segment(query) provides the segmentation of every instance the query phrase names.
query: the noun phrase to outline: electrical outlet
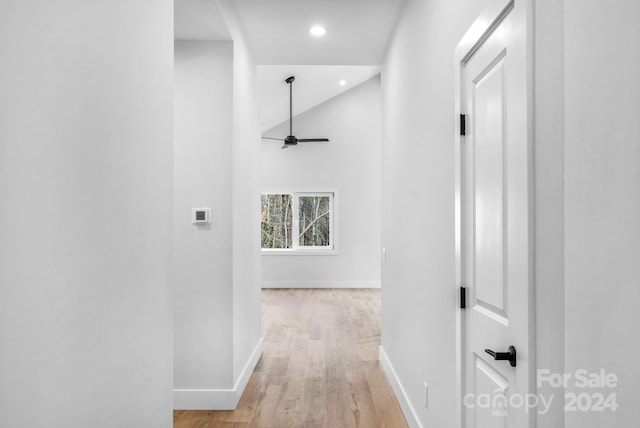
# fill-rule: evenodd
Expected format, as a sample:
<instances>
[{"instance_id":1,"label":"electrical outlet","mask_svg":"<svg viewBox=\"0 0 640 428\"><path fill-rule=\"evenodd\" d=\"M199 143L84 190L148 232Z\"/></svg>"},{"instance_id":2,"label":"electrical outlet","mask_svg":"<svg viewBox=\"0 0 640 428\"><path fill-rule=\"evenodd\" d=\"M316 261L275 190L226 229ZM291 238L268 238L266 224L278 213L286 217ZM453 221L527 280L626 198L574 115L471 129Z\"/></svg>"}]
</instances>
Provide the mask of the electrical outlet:
<instances>
[{"instance_id":1,"label":"electrical outlet","mask_svg":"<svg viewBox=\"0 0 640 428\"><path fill-rule=\"evenodd\" d=\"M424 385L424 405L425 409L428 409L429 395L429 390L427 382L425 380Z\"/></svg>"}]
</instances>

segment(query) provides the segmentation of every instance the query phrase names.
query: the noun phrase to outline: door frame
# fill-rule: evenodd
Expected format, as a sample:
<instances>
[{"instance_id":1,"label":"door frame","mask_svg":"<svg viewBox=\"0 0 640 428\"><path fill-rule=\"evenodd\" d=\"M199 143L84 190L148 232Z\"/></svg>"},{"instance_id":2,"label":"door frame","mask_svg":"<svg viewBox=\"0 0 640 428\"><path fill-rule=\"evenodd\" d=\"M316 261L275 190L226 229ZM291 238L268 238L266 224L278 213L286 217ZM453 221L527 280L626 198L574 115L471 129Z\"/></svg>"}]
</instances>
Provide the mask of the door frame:
<instances>
[{"instance_id":1,"label":"door frame","mask_svg":"<svg viewBox=\"0 0 640 428\"><path fill-rule=\"evenodd\" d=\"M455 179L455 276L454 291L459 297L463 274L463 256L465 252L462 236L463 226L463 165L462 148L466 138L460 134L461 122L459 118L464 104L462 86L462 69L465 64L508 14L513 14L516 27L521 29L517 36L523 38L521 42L524 50L526 77L526 123L528 207L528 306L529 311L528 328L528 339L529 383L534 389L536 368L535 355L534 259L534 200L533 115L533 72L534 68L533 41L533 0L486 0L484 9L469 28L458 44L455 50L454 75L454 104L455 122L454 145ZM462 404L466 381L464 370L465 366L466 320L466 311L457 305L456 318L456 426L462 428L466 427L466 410ZM531 427L535 427L536 411L531 411L529 415Z\"/></svg>"}]
</instances>

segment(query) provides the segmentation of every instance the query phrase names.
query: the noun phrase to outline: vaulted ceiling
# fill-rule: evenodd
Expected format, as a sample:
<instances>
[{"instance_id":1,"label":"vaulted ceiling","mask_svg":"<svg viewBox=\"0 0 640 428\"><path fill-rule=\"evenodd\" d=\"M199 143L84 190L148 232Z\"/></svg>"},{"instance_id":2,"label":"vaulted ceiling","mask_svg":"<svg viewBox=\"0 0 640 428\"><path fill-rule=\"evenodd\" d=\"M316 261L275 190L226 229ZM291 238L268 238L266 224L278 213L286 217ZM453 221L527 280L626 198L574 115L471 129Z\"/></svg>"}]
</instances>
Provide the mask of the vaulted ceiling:
<instances>
[{"instance_id":1,"label":"vaulted ceiling","mask_svg":"<svg viewBox=\"0 0 640 428\"><path fill-rule=\"evenodd\" d=\"M295 116L314 107L367 80L378 74L380 70L379 66L347 66L277 65L258 66L258 80L261 127L264 132L288 120L289 108L289 91L288 86L285 82L286 78L293 75L297 78L293 83L293 115ZM340 81L344 81L344 85L340 85Z\"/></svg>"}]
</instances>

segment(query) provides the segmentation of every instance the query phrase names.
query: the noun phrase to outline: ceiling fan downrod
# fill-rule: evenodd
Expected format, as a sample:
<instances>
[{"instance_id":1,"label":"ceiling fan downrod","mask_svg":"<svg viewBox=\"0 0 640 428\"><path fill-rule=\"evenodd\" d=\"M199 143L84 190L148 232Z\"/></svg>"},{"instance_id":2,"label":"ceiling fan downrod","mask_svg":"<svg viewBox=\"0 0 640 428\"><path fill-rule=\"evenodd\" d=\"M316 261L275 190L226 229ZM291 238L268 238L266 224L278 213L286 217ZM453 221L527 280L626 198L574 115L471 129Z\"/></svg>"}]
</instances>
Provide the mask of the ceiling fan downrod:
<instances>
[{"instance_id":1,"label":"ceiling fan downrod","mask_svg":"<svg viewBox=\"0 0 640 428\"><path fill-rule=\"evenodd\" d=\"M295 82L295 78L294 76L290 76L284 81L289 85L290 93L290 109L289 126L290 130L289 134L289 138L293 136L292 127L292 84L294 80Z\"/></svg>"}]
</instances>

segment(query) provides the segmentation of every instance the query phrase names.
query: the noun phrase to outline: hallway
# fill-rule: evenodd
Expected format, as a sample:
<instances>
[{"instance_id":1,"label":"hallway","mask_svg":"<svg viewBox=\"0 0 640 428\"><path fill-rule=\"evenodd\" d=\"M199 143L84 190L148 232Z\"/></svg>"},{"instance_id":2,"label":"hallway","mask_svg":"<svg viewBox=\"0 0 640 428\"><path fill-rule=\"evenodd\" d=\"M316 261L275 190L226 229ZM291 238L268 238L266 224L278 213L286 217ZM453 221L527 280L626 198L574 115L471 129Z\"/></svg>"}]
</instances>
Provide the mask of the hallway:
<instances>
[{"instance_id":1,"label":"hallway","mask_svg":"<svg viewBox=\"0 0 640 428\"><path fill-rule=\"evenodd\" d=\"M31 1L0 1L0 419L1 428L344 427L409 426L419 428L626 428L638 426L640 385L640 340L634 340L640 326L640 140L634 127L640 116L640 0L215 0ZM262 219L278 219L262 210L262 195L289 196L279 207L280 248L262 246Z\"/></svg>"},{"instance_id":2,"label":"hallway","mask_svg":"<svg viewBox=\"0 0 640 428\"><path fill-rule=\"evenodd\" d=\"M378 347L380 343L380 289L266 289L262 291L264 352L235 411L174 411L174 428L218 427L406 427L405 420L378 360Z\"/></svg>"}]
</instances>

